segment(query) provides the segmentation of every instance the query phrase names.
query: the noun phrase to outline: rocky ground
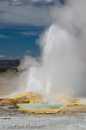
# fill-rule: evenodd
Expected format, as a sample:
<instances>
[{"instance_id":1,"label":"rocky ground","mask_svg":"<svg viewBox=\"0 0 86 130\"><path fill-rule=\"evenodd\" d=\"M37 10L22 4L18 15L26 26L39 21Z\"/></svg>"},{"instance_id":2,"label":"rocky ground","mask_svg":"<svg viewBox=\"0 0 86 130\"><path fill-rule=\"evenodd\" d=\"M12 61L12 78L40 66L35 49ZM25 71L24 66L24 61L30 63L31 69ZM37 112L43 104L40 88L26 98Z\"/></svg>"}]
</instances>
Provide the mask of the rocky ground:
<instances>
[{"instance_id":1,"label":"rocky ground","mask_svg":"<svg viewBox=\"0 0 86 130\"><path fill-rule=\"evenodd\" d=\"M18 111L17 109L19 108L17 104L18 103L20 103L18 101L11 99L0 99L0 116L10 116L8 115L13 116L24 114L23 113L22 111Z\"/></svg>"},{"instance_id":2,"label":"rocky ground","mask_svg":"<svg viewBox=\"0 0 86 130\"><path fill-rule=\"evenodd\" d=\"M42 96L39 94L37 94L29 92L25 92L25 93L18 94L15 96L11 98L1 98L0 101L0 116L6 115L5 116L11 115L9 116L13 115L12 116L24 115L26 113L24 111L20 110L19 109L18 103L19 104L34 103L42 103Z\"/></svg>"},{"instance_id":3,"label":"rocky ground","mask_svg":"<svg viewBox=\"0 0 86 130\"><path fill-rule=\"evenodd\" d=\"M65 106L59 109L55 109L54 111L54 109L50 110L51 109L47 110L34 110L36 111L31 110L27 111L26 109L26 111L21 109L22 108L19 108L18 104L35 103L43 103L42 99L43 97L43 95L38 94L29 92L25 92L25 93L18 94L15 96L11 98L1 98L0 101L0 116L18 116L18 115L20 116L24 116L26 113L26 115L31 114L52 114L50 113L54 114L52 113L59 115L57 116L66 115L70 115L80 113L86 113L86 105L82 103L80 105L79 100L80 99L76 99L72 98L74 99L70 98L72 99L68 98L70 99L66 98L68 99L63 98L65 100L62 100L62 97L61 100L62 101L66 102L64 101L66 101L67 104L67 102L69 103Z\"/></svg>"}]
</instances>

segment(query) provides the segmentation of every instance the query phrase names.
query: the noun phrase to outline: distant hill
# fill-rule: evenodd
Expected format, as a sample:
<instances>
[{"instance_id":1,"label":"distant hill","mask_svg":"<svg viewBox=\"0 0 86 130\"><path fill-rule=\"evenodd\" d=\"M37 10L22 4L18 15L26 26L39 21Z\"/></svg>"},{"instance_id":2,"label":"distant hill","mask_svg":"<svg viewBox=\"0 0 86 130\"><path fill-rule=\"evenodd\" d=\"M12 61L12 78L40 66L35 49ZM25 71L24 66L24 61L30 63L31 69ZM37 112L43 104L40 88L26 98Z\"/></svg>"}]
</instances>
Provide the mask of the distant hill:
<instances>
[{"instance_id":1,"label":"distant hill","mask_svg":"<svg viewBox=\"0 0 86 130\"><path fill-rule=\"evenodd\" d=\"M12 71L17 71L17 67L19 66L20 62L19 60L0 60L0 72L4 72L8 70L9 69L14 70Z\"/></svg>"}]
</instances>

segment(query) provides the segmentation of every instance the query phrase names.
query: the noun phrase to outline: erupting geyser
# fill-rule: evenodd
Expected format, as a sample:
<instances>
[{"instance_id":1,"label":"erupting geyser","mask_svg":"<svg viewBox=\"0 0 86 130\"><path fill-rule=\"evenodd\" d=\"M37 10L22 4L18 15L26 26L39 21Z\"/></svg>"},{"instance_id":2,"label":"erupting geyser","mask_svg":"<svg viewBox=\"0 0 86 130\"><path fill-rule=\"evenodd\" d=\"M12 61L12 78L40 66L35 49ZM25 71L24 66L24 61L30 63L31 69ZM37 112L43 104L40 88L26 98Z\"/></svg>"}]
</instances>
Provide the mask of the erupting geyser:
<instances>
[{"instance_id":1,"label":"erupting geyser","mask_svg":"<svg viewBox=\"0 0 86 130\"><path fill-rule=\"evenodd\" d=\"M51 14L55 22L50 26L40 38L39 43L41 50L42 50L40 58L40 62L37 61L36 58L29 57L25 57L25 58L24 62L20 65L20 68L24 67L27 69L19 76L21 84L18 84L25 90L23 91L28 91L33 92L42 93L49 96L50 94L51 96L56 95L77 96L85 96L86 94L86 17L85 13L86 7L86 0L67 0L64 5L58 5L58 7L55 7L51 12ZM30 63L31 67L28 67Z\"/></svg>"}]
</instances>

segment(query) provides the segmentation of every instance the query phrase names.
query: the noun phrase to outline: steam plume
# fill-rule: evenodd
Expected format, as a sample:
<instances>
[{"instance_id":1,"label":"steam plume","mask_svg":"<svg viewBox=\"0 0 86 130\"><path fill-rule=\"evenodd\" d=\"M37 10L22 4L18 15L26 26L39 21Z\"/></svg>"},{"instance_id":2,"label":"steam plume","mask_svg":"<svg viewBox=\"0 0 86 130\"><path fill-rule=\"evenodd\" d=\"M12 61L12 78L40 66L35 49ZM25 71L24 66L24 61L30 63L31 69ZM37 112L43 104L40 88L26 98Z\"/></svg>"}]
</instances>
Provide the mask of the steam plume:
<instances>
[{"instance_id":1,"label":"steam plume","mask_svg":"<svg viewBox=\"0 0 86 130\"><path fill-rule=\"evenodd\" d=\"M59 5L58 7L54 7L51 11L51 15L54 20L54 23L40 36L39 43L40 47L42 51L39 60L36 59L31 57L25 57L25 59L23 63L23 67L27 69L20 75L21 89L23 88L26 91L36 92L43 93L46 95L58 95L79 96L86 96L86 14L85 16L86 8L86 0L66 0L65 4L63 5ZM21 63L20 69L22 68L22 64Z\"/></svg>"}]
</instances>

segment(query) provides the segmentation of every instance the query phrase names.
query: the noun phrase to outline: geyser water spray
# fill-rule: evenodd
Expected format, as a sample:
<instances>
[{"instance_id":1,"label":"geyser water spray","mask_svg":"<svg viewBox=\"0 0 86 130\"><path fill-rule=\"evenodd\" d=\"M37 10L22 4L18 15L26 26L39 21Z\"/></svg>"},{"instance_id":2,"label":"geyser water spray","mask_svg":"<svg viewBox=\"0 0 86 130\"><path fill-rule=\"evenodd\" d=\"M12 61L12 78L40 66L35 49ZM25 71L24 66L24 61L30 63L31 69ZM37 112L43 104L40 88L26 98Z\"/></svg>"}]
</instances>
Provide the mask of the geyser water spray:
<instances>
[{"instance_id":1,"label":"geyser water spray","mask_svg":"<svg viewBox=\"0 0 86 130\"><path fill-rule=\"evenodd\" d=\"M51 12L51 15L54 20L54 22L42 35L39 40L39 45L41 49L40 63L36 58L30 57L25 57L25 59L23 63L23 68L25 67L26 69L19 77L21 84L19 84L22 90L25 91L35 92L45 94L47 98L47 100L52 100L48 97L55 95L76 96L86 96L86 17L85 13L86 7L86 0L66 0L65 4L60 6L54 7ZM21 66L20 64L20 70L22 67Z\"/></svg>"}]
</instances>

